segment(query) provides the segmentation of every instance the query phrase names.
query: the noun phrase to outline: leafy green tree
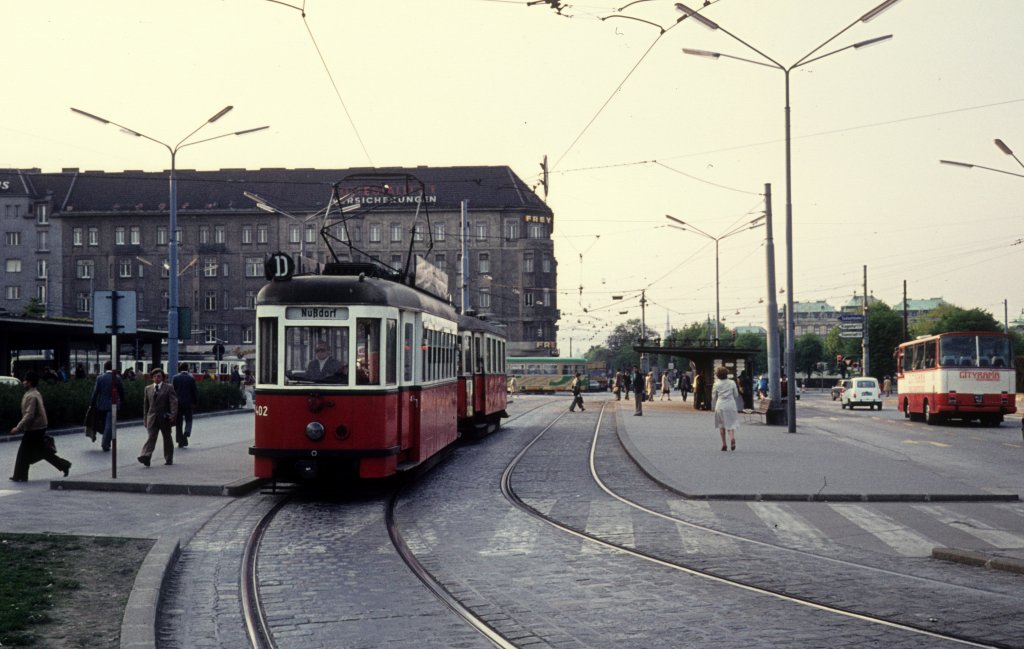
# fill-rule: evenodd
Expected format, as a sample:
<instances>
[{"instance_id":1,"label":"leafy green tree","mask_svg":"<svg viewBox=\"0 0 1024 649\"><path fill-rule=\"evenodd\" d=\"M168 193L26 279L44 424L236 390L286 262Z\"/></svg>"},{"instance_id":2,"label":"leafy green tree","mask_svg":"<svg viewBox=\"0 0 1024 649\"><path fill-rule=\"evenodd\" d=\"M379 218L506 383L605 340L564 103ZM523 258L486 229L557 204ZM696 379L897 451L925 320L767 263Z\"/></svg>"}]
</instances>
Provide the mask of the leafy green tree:
<instances>
[{"instance_id":1,"label":"leafy green tree","mask_svg":"<svg viewBox=\"0 0 1024 649\"><path fill-rule=\"evenodd\" d=\"M616 326L606 341L608 353L609 370L631 367L640 364L640 355L632 349L639 344L642 327L639 319L631 319L625 323Z\"/></svg>"},{"instance_id":2,"label":"leafy green tree","mask_svg":"<svg viewBox=\"0 0 1024 649\"><path fill-rule=\"evenodd\" d=\"M45 306L36 298L34 297L29 300L24 309L24 313L29 316L38 317L45 315Z\"/></svg>"},{"instance_id":3,"label":"leafy green tree","mask_svg":"<svg viewBox=\"0 0 1024 649\"><path fill-rule=\"evenodd\" d=\"M818 363L825 361L825 341L821 336L811 333L806 333L795 341L796 370L804 372L809 377L811 377Z\"/></svg>"},{"instance_id":4,"label":"leafy green tree","mask_svg":"<svg viewBox=\"0 0 1024 649\"><path fill-rule=\"evenodd\" d=\"M868 327L870 351L869 368L871 375L881 380L886 375L893 376L896 372L896 362L893 354L902 341L902 316L884 303L879 301L872 304L868 312Z\"/></svg>"},{"instance_id":5,"label":"leafy green tree","mask_svg":"<svg viewBox=\"0 0 1024 649\"><path fill-rule=\"evenodd\" d=\"M932 335L954 331L984 331L999 332L1003 331L1003 326L989 312L979 308L966 309L950 304L944 304L923 315L911 328L913 335Z\"/></svg>"}]
</instances>

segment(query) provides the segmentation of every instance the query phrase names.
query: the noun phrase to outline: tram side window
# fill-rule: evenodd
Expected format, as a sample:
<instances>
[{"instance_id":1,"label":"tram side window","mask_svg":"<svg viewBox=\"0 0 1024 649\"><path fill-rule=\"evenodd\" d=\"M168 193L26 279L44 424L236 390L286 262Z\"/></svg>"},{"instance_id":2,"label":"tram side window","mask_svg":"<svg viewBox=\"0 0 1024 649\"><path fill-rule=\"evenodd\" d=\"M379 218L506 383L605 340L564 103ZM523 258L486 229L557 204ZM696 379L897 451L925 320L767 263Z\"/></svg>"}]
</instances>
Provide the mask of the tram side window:
<instances>
[{"instance_id":1,"label":"tram side window","mask_svg":"<svg viewBox=\"0 0 1024 649\"><path fill-rule=\"evenodd\" d=\"M393 319L388 319L386 333L387 337L386 346L386 383L393 386L397 381L397 353L398 349L397 338L397 320Z\"/></svg>"},{"instance_id":2,"label":"tram side window","mask_svg":"<svg viewBox=\"0 0 1024 649\"><path fill-rule=\"evenodd\" d=\"M277 326L278 322L277 318L259 318L259 384L278 384L278 359L277 355L278 345Z\"/></svg>"},{"instance_id":3,"label":"tram side window","mask_svg":"<svg viewBox=\"0 0 1024 649\"><path fill-rule=\"evenodd\" d=\"M294 326L285 328L285 384L290 385L303 383L348 384L349 350L349 327L310 327Z\"/></svg>"},{"instance_id":4,"label":"tram side window","mask_svg":"<svg viewBox=\"0 0 1024 649\"><path fill-rule=\"evenodd\" d=\"M414 327L413 323L405 323L404 328L403 361L403 380L409 382L413 382L413 374L414 356L413 352L414 338Z\"/></svg>"},{"instance_id":5,"label":"tram side window","mask_svg":"<svg viewBox=\"0 0 1024 649\"><path fill-rule=\"evenodd\" d=\"M380 320L375 318L357 318L356 359L357 363L356 374L356 384L361 385L380 385Z\"/></svg>"}]
</instances>

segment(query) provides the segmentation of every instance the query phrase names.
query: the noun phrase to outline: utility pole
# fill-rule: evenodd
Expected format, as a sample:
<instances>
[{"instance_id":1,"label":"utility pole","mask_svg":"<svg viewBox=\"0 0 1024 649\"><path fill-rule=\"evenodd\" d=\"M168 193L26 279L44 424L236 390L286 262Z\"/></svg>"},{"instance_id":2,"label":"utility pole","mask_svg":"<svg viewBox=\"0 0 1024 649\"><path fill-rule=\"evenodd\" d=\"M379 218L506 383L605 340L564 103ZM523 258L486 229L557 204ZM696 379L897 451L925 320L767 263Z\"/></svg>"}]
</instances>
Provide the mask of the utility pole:
<instances>
[{"instance_id":1,"label":"utility pole","mask_svg":"<svg viewBox=\"0 0 1024 649\"><path fill-rule=\"evenodd\" d=\"M867 276L867 266L863 265L863 281L864 285L863 302L863 314L864 320L863 324L862 353L862 376L866 377L870 375L869 356L869 337L868 314L868 299Z\"/></svg>"},{"instance_id":2,"label":"utility pole","mask_svg":"<svg viewBox=\"0 0 1024 649\"><path fill-rule=\"evenodd\" d=\"M461 268L462 277L461 294L461 303L462 313L465 314L470 307L468 292L468 268L469 270L467 245L468 237L468 199L461 201L461 245L462 259Z\"/></svg>"},{"instance_id":3,"label":"utility pole","mask_svg":"<svg viewBox=\"0 0 1024 649\"><path fill-rule=\"evenodd\" d=\"M641 330L641 347L646 346L646 335L645 312L646 299L645 296L645 288L641 294L641 298L640 302L642 315ZM642 352L641 355L641 369L645 376L646 375L647 369L647 354Z\"/></svg>"},{"instance_id":4,"label":"utility pole","mask_svg":"<svg viewBox=\"0 0 1024 649\"><path fill-rule=\"evenodd\" d=\"M908 318L907 285L906 279L903 282L903 324L902 341L905 342L908 340Z\"/></svg>"},{"instance_id":5,"label":"utility pole","mask_svg":"<svg viewBox=\"0 0 1024 649\"><path fill-rule=\"evenodd\" d=\"M775 259L773 236L773 229L771 197L771 183L765 183L766 246L767 309L767 338L766 343L769 383L769 396L770 400L769 411L777 411L780 407L780 358L778 324L778 308L776 294ZM780 423L771 420L766 423Z\"/></svg>"}]
</instances>

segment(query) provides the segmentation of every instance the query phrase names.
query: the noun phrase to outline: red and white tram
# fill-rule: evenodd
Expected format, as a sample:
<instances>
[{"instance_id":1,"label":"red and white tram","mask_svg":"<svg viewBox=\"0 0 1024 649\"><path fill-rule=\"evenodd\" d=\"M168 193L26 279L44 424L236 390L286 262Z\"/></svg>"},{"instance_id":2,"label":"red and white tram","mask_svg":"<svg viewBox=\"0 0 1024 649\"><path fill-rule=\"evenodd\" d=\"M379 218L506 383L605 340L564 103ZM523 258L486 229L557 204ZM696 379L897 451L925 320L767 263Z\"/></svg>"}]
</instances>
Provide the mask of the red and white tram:
<instances>
[{"instance_id":1,"label":"red and white tram","mask_svg":"<svg viewBox=\"0 0 1024 649\"><path fill-rule=\"evenodd\" d=\"M898 407L907 418L933 424L946 419L978 420L986 425L996 426L1003 421L1004 415L1015 413L1015 377L1011 342L1007 334L988 332L952 332L933 336L927 336L901 344L897 350Z\"/></svg>"},{"instance_id":2,"label":"red and white tram","mask_svg":"<svg viewBox=\"0 0 1024 649\"><path fill-rule=\"evenodd\" d=\"M255 476L287 481L342 477L382 478L424 462L458 439L460 430L495 430L505 410L504 361L505 340L496 326L458 314L447 302L403 282L374 264L327 264L323 275L296 276L266 285L257 296L257 344L255 402L255 443L249 450L255 458Z\"/></svg>"}]
</instances>

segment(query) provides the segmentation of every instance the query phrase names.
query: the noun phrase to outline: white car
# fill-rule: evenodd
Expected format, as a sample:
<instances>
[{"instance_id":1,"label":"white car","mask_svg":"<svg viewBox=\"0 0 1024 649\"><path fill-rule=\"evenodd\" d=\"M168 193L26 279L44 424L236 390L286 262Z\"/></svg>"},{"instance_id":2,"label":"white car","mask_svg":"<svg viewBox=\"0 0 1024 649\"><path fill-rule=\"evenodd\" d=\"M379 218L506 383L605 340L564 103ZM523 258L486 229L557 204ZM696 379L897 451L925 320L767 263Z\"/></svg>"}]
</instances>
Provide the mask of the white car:
<instances>
[{"instance_id":1,"label":"white car","mask_svg":"<svg viewBox=\"0 0 1024 649\"><path fill-rule=\"evenodd\" d=\"M21 386L21 380L15 377L11 376L0 376L0 386Z\"/></svg>"},{"instance_id":2,"label":"white car","mask_svg":"<svg viewBox=\"0 0 1024 649\"><path fill-rule=\"evenodd\" d=\"M842 389L840 397L842 409L849 407L852 411L855 405L867 406L871 409L882 410L882 401L880 388L877 379L870 377L859 377L843 381Z\"/></svg>"}]
</instances>

